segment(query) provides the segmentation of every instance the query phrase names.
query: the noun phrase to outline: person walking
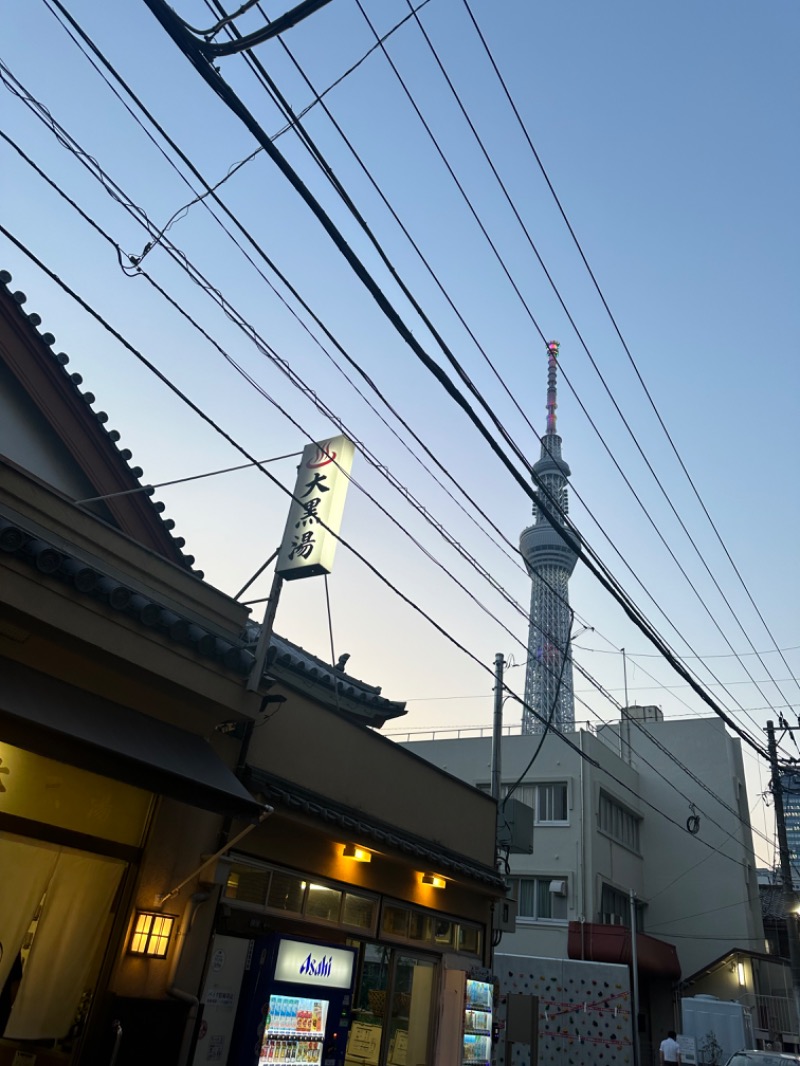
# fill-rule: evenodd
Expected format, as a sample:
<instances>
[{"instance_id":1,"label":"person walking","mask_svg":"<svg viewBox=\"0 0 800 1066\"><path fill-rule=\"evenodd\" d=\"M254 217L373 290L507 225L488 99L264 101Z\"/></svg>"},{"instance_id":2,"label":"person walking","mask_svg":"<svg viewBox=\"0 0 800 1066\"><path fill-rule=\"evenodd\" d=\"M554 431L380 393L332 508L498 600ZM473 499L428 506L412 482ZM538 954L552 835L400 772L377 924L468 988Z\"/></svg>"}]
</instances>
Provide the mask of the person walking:
<instances>
[{"instance_id":1,"label":"person walking","mask_svg":"<svg viewBox=\"0 0 800 1066\"><path fill-rule=\"evenodd\" d=\"M659 1050L659 1058L660 1066L667 1066L667 1064L680 1064L681 1060L680 1049L676 1039L676 1034L674 1030L669 1030L666 1038L661 1042Z\"/></svg>"}]
</instances>

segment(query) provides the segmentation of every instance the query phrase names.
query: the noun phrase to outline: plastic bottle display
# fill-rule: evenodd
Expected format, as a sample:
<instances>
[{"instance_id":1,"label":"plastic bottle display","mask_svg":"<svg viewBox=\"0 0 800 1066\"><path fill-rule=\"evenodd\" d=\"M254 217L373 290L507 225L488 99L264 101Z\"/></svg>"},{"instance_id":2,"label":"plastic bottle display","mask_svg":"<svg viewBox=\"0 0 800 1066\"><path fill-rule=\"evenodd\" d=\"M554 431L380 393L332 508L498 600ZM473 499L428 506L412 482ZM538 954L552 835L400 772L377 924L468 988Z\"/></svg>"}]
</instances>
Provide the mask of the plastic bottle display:
<instances>
[{"instance_id":1,"label":"plastic bottle display","mask_svg":"<svg viewBox=\"0 0 800 1066\"><path fill-rule=\"evenodd\" d=\"M258 1066L293 1066L297 1064L316 1066L321 1062L323 1049L322 1037L326 1022L327 1002L322 1000L305 999L283 995L272 995L265 1009L265 1021Z\"/></svg>"}]
</instances>

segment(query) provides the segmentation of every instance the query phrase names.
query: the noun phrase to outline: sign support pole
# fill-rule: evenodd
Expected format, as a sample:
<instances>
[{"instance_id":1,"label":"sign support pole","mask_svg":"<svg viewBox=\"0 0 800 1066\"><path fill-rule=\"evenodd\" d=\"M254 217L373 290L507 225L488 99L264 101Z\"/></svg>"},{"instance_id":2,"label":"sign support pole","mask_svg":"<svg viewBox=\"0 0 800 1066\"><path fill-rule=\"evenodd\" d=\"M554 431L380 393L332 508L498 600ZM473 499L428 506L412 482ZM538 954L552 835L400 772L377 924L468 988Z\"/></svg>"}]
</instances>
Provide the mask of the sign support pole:
<instances>
[{"instance_id":1,"label":"sign support pole","mask_svg":"<svg viewBox=\"0 0 800 1066\"><path fill-rule=\"evenodd\" d=\"M247 691L258 691L274 627L275 618L279 600L284 581L283 577L276 571L274 575L255 652L255 660L246 684Z\"/></svg>"}]
</instances>

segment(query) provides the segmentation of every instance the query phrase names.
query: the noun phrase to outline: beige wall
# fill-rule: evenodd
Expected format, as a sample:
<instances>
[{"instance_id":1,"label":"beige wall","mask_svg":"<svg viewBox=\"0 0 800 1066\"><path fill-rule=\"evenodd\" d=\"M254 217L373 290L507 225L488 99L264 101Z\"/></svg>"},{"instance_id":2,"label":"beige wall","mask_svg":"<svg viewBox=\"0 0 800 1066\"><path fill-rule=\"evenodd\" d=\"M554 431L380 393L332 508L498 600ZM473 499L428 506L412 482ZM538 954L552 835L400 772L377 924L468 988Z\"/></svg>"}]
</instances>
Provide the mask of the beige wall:
<instances>
[{"instance_id":1,"label":"beige wall","mask_svg":"<svg viewBox=\"0 0 800 1066\"><path fill-rule=\"evenodd\" d=\"M247 762L285 779L304 786L365 814L428 839L487 865L494 867L495 805L491 799L374 732L351 723L287 691L287 701L271 714L263 726L255 728Z\"/></svg>"}]
</instances>

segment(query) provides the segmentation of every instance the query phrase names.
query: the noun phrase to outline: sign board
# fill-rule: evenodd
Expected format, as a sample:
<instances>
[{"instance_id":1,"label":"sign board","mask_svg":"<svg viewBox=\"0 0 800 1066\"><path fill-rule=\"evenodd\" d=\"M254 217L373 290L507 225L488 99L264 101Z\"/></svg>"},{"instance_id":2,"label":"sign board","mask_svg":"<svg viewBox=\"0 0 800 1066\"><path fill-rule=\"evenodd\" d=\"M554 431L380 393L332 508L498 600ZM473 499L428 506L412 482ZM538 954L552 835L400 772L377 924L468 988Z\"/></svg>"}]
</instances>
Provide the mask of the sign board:
<instances>
[{"instance_id":1,"label":"sign board","mask_svg":"<svg viewBox=\"0 0 800 1066\"><path fill-rule=\"evenodd\" d=\"M696 1066L697 1062L695 1037L681 1034L677 1034L676 1038L680 1051L680 1060L683 1066Z\"/></svg>"},{"instance_id":2,"label":"sign board","mask_svg":"<svg viewBox=\"0 0 800 1066\"><path fill-rule=\"evenodd\" d=\"M281 939L279 946L275 972L275 980L295 984L306 984L318 987L349 988L352 978L354 952L330 946Z\"/></svg>"},{"instance_id":3,"label":"sign board","mask_svg":"<svg viewBox=\"0 0 800 1066\"><path fill-rule=\"evenodd\" d=\"M382 1030L381 1026L357 1022L352 1022L347 1047L347 1062L353 1061L362 1066L377 1066L380 1050Z\"/></svg>"},{"instance_id":4,"label":"sign board","mask_svg":"<svg viewBox=\"0 0 800 1066\"><path fill-rule=\"evenodd\" d=\"M276 565L276 572L286 580L331 573L344 506L355 449L353 443L343 435L334 438L309 445L303 451L288 517Z\"/></svg>"}]
</instances>

